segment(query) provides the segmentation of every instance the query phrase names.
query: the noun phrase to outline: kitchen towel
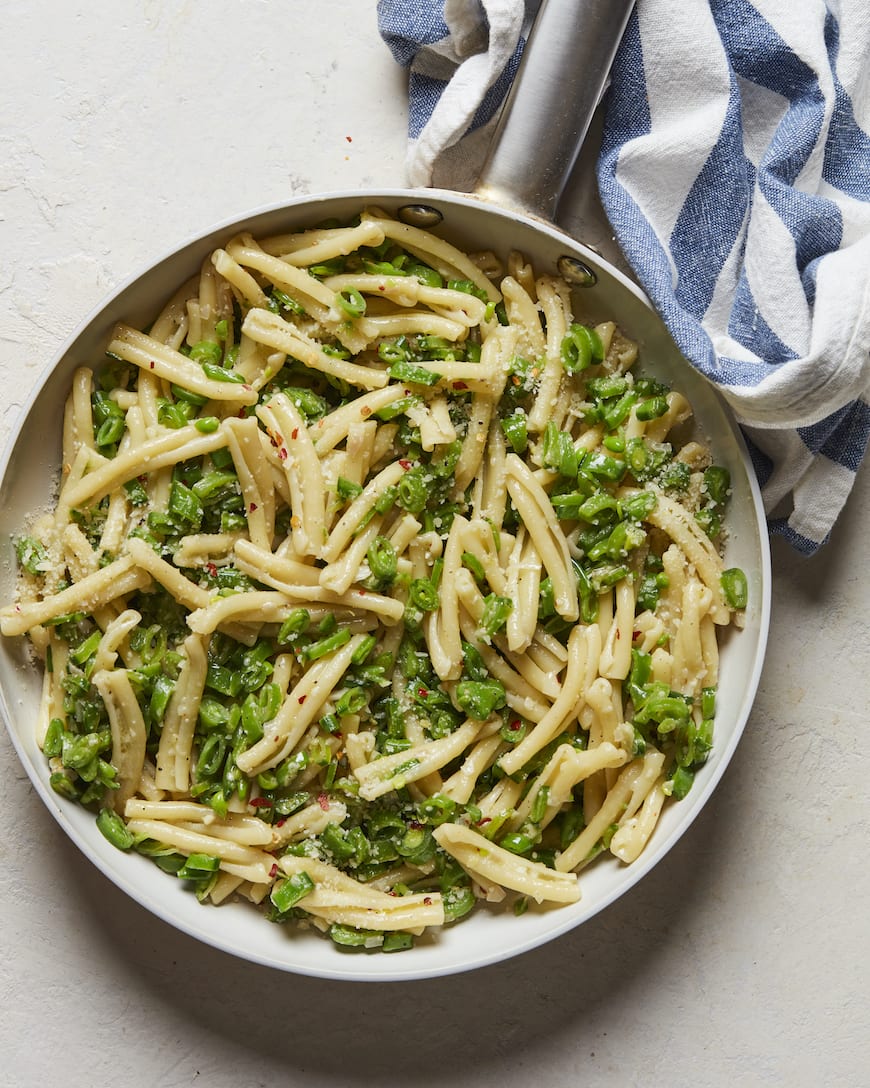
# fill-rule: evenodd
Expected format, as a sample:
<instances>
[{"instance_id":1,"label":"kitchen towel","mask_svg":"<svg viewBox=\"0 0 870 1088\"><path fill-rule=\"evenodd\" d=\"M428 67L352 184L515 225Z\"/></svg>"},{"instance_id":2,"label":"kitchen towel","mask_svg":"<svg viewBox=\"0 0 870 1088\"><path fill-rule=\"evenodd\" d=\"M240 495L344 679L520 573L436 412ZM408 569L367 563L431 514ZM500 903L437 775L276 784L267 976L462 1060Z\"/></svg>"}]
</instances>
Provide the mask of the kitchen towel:
<instances>
[{"instance_id":1,"label":"kitchen towel","mask_svg":"<svg viewBox=\"0 0 870 1088\"><path fill-rule=\"evenodd\" d=\"M870 7L865 0L638 0L612 69L597 169L599 192L615 237L640 282L688 360L716 384L742 424L762 488L770 528L808 555L827 540L854 482L870 436L870 31ZM516 71L534 5L518 0L378 0L379 28L395 59L409 70L409 183L471 189L499 109Z\"/></svg>"}]
</instances>

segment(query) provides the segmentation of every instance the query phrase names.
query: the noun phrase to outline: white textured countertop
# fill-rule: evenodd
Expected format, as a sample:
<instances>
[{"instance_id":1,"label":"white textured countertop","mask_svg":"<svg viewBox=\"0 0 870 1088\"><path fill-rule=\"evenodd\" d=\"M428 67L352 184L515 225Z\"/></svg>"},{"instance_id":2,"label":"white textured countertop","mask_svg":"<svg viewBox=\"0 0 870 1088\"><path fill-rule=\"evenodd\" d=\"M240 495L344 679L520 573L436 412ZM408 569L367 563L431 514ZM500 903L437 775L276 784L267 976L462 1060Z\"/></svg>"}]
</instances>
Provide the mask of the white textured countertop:
<instances>
[{"instance_id":1,"label":"white textured countertop","mask_svg":"<svg viewBox=\"0 0 870 1088\"><path fill-rule=\"evenodd\" d=\"M481 971L427 982L361 986L286 975L233 959L172 930L120 893L73 848L37 799L4 732L0 732L0 1009L0 1086L106 1086L371 1085L630 1086L863 1086L870 1085L868 803L870 589L867 576L870 477L865 469L829 545L811 561L774 544L774 609L766 672L744 739L713 800L679 844L633 891L590 922L546 947ZM61 3L0 1L4 56L0 96L0 426L4 440L28 391L67 335L111 287L187 237L247 209L309 192L402 184L406 103L403 77L377 36L373 3L344 0L242 0Z\"/></svg>"}]
</instances>

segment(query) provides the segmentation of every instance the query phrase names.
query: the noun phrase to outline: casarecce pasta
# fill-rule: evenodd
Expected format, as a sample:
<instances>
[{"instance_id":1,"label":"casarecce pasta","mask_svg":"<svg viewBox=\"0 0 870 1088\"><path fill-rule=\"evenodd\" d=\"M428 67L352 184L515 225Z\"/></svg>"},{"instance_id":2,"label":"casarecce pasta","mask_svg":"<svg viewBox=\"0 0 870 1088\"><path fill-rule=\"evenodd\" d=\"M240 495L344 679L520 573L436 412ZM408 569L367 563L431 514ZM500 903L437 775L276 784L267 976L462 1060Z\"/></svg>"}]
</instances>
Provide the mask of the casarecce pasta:
<instances>
[{"instance_id":1,"label":"casarecce pasta","mask_svg":"<svg viewBox=\"0 0 870 1088\"><path fill-rule=\"evenodd\" d=\"M118 848L148 855L215 905L237 894L263 906L270 919L316 926L341 944L396 950L468 913L478 901L567 904L580 898L579 871L602 853L630 863L642 852L668 799L684 797L711 747L718 673L717 629L741 619L747 584L739 569L724 570L720 545L730 480L702 443L682 437L692 410L684 397L635 369L638 348L610 321L581 323L570 285L512 253L503 277L492 255L468 255L436 235L367 208L356 221L258 240L246 234L228 240L144 331L120 325L109 336L105 363L76 371L64 419L63 465L56 504L19 538L20 594L0 615L3 636L28 636L46 671L37 732L57 792L94 810L101 830Z\"/></svg>"}]
</instances>

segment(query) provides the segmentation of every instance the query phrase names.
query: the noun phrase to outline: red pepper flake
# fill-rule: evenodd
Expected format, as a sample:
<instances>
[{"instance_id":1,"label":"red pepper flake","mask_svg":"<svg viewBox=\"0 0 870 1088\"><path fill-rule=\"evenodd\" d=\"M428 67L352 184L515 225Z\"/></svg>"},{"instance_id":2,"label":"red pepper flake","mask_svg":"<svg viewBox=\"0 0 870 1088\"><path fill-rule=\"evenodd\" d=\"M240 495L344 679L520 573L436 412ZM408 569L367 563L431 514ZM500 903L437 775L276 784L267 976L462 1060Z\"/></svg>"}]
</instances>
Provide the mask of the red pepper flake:
<instances>
[{"instance_id":1,"label":"red pepper flake","mask_svg":"<svg viewBox=\"0 0 870 1088\"><path fill-rule=\"evenodd\" d=\"M427 906L432 904L432 898L429 896L425 896L423 901L426 906L427 904Z\"/></svg>"},{"instance_id":2,"label":"red pepper flake","mask_svg":"<svg viewBox=\"0 0 870 1088\"><path fill-rule=\"evenodd\" d=\"M360 409L360 414L362 417L366 417L372 414L372 410L371 406L367 405L363 405Z\"/></svg>"},{"instance_id":3,"label":"red pepper flake","mask_svg":"<svg viewBox=\"0 0 870 1088\"><path fill-rule=\"evenodd\" d=\"M317 801L322 810L325 812L329 811L330 805L328 795L324 792L320 792L317 797Z\"/></svg>"},{"instance_id":4,"label":"red pepper flake","mask_svg":"<svg viewBox=\"0 0 870 1088\"><path fill-rule=\"evenodd\" d=\"M284 825L287 821L286 817L282 817L275 822L273 826L280 828Z\"/></svg>"},{"instance_id":5,"label":"red pepper flake","mask_svg":"<svg viewBox=\"0 0 870 1088\"><path fill-rule=\"evenodd\" d=\"M344 137L348 143L351 143L352 142L352 138L350 135L348 135Z\"/></svg>"},{"instance_id":6,"label":"red pepper flake","mask_svg":"<svg viewBox=\"0 0 870 1088\"><path fill-rule=\"evenodd\" d=\"M416 820L411 820L408 825L410 829L418 830L422 828L423 824Z\"/></svg>"},{"instance_id":7,"label":"red pepper flake","mask_svg":"<svg viewBox=\"0 0 870 1088\"><path fill-rule=\"evenodd\" d=\"M211 577L217 577L217 567L215 563L211 561L207 563L207 571Z\"/></svg>"},{"instance_id":8,"label":"red pepper flake","mask_svg":"<svg viewBox=\"0 0 870 1088\"><path fill-rule=\"evenodd\" d=\"M243 419L247 418L248 413L246 406L242 406L240 410L239 410L237 414L237 418Z\"/></svg>"},{"instance_id":9,"label":"red pepper flake","mask_svg":"<svg viewBox=\"0 0 870 1088\"><path fill-rule=\"evenodd\" d=\"M508 727L513 731L519 730L521 727L521 723L518 719L510 722Z\"/></svg>"},{"instance_id":10,"label":"red pepper flake","mask_svg":"<svg viewBox=\"0 0 870 1088\"><path fill-rule=\"evenodd\" d=\"M251 513L255 512L258 508L256 503L251 502L249 505L249 513Z\"/></svg>"},{"instance_id":11,"label":"red pepper flake","mask_svg":"<svg viewBox=\"0 0 870 1088\"><path fill-rule=\"evenodd\" d=\"M400 459L399 462L400 466L406 471L410 469L412 465L411 461L404 459Z\"/></svg>"},{"instance_id":12,"label":"red pepper flake","mask_svg":"<svg viewBox=\"0 0 870 1088\"><path fill-rule=\"evenodd\" d=\"M251 798L249 802L250 806L255 808L270 807L273 805L273 801L264 797Z\"/></svg>"},{"instance_id":13,"label":"red pepper flake","mask_svg":"<svg viewBox=\"0 0 870 1088\"><path fill-rule=\"evenodd\" d=\"M291 433L291 439L296 440L298 437L299 429L296 427L294 427Z\"/></svg>"},{"instance_id":14,"label":"red pepper flake","mask_svg":"<svg viewBox=\"0 0 870 1088\"><path fill-rule=\"evenodd\" d=\"M477 823L478 826L483 826L487 824L492 821L490 817L482 817Z\"/></svg>"},{"instance_id":15,"label":"red pepper flake","mask_svg":"<svg viewBox=\"0 0 870 1088\"><path fill-rule=\"evenodd\" d=\"M274 879L278 875L279 869L277 863L273 863L270 869L269 874L270 878Z\"/></svg>"},{"instance_id":16,"label":"red pepper flake","mask_svg":"<svg viewBox=\"0 0 870 1088\"><path fill-rule=\"evenodd\" d=\"M304 703L306 699L306 695L303 694L302 696L298 697L298 701L299 705L305 704Z\"/></svg>"},{"instance_id":17,"label":"red pepper flake","mask_svg":"<svg viewBox=\"0 0 870 1088\"><path fill-rule=\"evenodd\" d=\"M287 447L281 446L278 452L279 459L283 461L287 459L288 455Z\"/></svg>"},{"instance_id":18,"label":"red pepper flake","mask_svg":"<svg viewBox=\"0 0 870 1088\"><path fill-rule=\"evenodd\" d=\"M638 630L634 630L632 636L632 641L639 641L642 637L642 632Z\"/></svg>"},{"instance_id":19,"label":"red pepper flake","mask_svg":"<svg viewBox=\"0 0 870 1088\"><path fill-rule=\"evenodd\" d=\"M418 696L425 699L428 695L428 690L424 687L420 687L418 690Z\"/></svg>"},{"instance_id":20,"label":"red pepper flake","mask_svg":"<svg viewBox=\"0 0 870 1088\"><path fill-rule=\"evenodd\" d=\"M463 381L457 381L453 383L453 388L456 390L468 390L468 385Z\"/></svg>"},{"instance_id":21,"label":"red pepper flake","mask_svg":"<svg viewBox=\"0 0 870 1088\"><path fill-rule=\"evenodd\" d=\"M360 587L358 590L359 595L366 595L368 591L364 588Z\"/></svg>"},{"instance_id":22,"label":"red pepper flake","mask_svg":"<svg viewBox=\"0 0 870 1088\"><path fill-rule=\"evenodd\" d=\"M385 285L378 285L378 290L382 292L384 292L386 290Z\"/></svg>"},{"instance_id":23,"label":"red pepper flake","mask_svg":"<svg viewBox=\"0 0 870 1088\"><path fill-rule=\"evenodd\" d=\"M151 360L149 363L149 368L153 370L154 368L155 370L156 365L155 361Z\"/></svg>"}]
</instances>

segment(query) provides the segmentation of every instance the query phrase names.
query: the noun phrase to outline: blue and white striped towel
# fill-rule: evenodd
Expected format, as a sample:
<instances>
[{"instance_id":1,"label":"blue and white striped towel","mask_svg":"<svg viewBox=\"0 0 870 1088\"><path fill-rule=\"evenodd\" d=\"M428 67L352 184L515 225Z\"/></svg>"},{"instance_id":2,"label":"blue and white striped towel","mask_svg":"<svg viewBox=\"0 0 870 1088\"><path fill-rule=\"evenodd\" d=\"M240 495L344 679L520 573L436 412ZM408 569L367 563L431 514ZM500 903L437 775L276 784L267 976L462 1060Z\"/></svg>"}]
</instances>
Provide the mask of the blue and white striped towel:
<instances>
[{"instance_id":1,"label":"blue and white striped towel","mask_svg":"<svg viewBox=\"0 0 870 1088\"><path fill-rule=\"evenodd\" d=\"M616 237L640 282L688 359L717 384L745 428L772 528L808 555L826 541L852 487L870 435L870 7L867 0L639 0L613 66L598 168L599 191ZM496 113L518 64L526 9L523 0L378 0L379 27L397 62L410 68L409 183L468 189L474 184Z\"/></svg>"}]
</instances>

